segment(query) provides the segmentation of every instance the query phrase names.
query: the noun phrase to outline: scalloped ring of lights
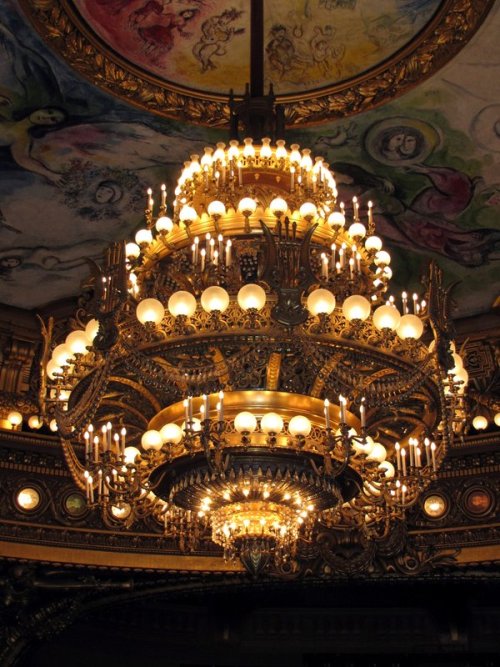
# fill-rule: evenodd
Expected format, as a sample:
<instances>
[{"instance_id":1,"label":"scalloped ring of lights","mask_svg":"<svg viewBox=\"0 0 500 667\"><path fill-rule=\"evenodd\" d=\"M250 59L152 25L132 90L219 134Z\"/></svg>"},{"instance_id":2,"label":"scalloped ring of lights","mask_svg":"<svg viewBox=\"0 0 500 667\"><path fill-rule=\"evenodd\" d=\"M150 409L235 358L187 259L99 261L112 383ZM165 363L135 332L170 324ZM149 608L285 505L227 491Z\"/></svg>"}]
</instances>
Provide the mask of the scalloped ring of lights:
<instances>
[{"instance_id":1,"label":"scalloped ring of lights","mask_svg":"<svg viewBox=\"0 0 500 667\"><path fill-rule=\"evenodd\" d=\"M258 146L250 139L205 149L203 157L192 155L180 176L171 208L163 186L157 215L151 191L147 193L146 226L136 234L135 241L110 247L79 330L56 345L47 364L49 416L55 419L71 460L75 480L108 523L130 525L152 514L170 537L176 535L195 548L207 538L222 546L227 556L261 553L278 560L292 556L301 537L312 537L319 523L345 528L354 526L371 535L384 533L416 500L437 471L453 434L463 427L463 396L468 376L443 327L446 300L439 269L433 264L424 296L389 293L390 257L376 234L372 202L338 203L334 177L324 160L283 141L263 140ZM139 383L143 386L129 412L111 396ZM85 444L85 459L79 459L71 444L76 439ZM440 334L436 344L429 325ZM116 411L115 423L106 421Z\"/></svg>"}]
</instances>

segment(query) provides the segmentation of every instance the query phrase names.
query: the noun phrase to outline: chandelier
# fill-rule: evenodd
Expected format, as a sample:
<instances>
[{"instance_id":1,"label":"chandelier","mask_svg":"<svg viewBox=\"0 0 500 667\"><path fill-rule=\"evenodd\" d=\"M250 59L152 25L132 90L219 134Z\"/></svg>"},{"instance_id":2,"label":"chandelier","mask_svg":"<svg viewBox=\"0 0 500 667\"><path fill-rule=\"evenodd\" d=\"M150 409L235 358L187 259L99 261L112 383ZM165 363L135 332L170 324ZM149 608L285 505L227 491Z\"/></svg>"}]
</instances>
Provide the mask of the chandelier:
<instances>
[{"instance_id":1,"label":"chandelier","mask_svg":"<svg viewBox=\"0 0 500 667\"><path fill-rule=\"evenodd\" d=\"M293 558L301 541L313 540L318 527L357 531L380 540L417 500L439 469L452 438L463 426L467 373L451 339L448 311L449 292L443 288L440 269L432 263L422 295L390 292L390 258L375 230L376 206L362 199L339 203L335 180L327 162L294 144L288 148L283 140L245 138L206 148L203 156L193 155L184 165L170 207L164 185L157 207L149 190L144 227L136 233L134 242L112 244L101 267L95 265L71 331L60 345L46 329L45 373L46 411L57 426L72 477L108 525L129 527L146 518L185 549L196 549L207 539L220 546L226 558L239 557L250 569ZM141 387L149 406L125 404L112 396L116 385Z\"/></svg>"}]
</instances>

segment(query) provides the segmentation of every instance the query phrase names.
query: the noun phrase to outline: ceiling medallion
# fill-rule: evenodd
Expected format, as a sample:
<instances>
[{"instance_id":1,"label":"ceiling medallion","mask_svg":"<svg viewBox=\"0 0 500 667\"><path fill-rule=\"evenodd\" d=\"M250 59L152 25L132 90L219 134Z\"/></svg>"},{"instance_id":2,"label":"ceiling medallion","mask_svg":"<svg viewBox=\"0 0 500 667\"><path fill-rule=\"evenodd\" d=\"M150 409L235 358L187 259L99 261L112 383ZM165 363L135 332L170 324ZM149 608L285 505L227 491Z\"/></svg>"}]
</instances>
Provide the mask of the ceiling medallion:
<instances>
[{"instance_id":1,"label":"ceiling medallion","mask_svg":"<svg viewBox=\"0 0 500 667\"><path fill-rule=\"evenodd\" d=\"M227 126L230 114L226 95L227 81L233 81L236 88L249 80L248 63L250 58L249 3L239 9L208 5L204 8L190 3L168 10L158 2L142 3L111 2L90 3L85 0L21 0L24 11L47 43L80 74L97 86L142 109L164 116L212 126ZM358 33L352 33L352 16L343 16L350 11L334 4L315 9L317 13L299 26L283 25L279 3L266 3L262 22L263 80L274 84L278 103L283 105L287 126L299 126L340 118L365 111L393 99L436 72L464 46L481 24L493 4L492 0L430 0L420 12L398 16L378 16L371 4L349 7L367 44L360 44ZM418 20L426 13L426 22L421 25ZM235 63L243 63L237 71ZM393 51L386 51L389 43Z\"/></svg>"},{"instance_id":2,"label":"ceiling medallion","mask_svg":"<svg viewBox=\"0 0 500 667\"><path fill-rule=\"evenodd\" d=\"M441 271L432 264L424 295L389 294L390 256L375 233L376 207L370 202L338 203L335 179L324 160L281 140L221 142L185 163L170 208L163 185L158 208L148 192L145 227L136 233L134 242L113 244L101 268L95 264L86 297L65 342L53 340L47 327L44 360L47 384L43 418L55 419L73 479L110 526L128 526L148 518L186 549L196 550L208 539L221 547L226 558L239 557L252 572L292 559L299 540L314 540L318 529L354 530L374 541L386 538L435 476L454 434L463 430L467 374L451 340L447 309L450 296L441 283ZM124 392L129 385L142 388L133 403Z\"/></svg>"}]
</instances>

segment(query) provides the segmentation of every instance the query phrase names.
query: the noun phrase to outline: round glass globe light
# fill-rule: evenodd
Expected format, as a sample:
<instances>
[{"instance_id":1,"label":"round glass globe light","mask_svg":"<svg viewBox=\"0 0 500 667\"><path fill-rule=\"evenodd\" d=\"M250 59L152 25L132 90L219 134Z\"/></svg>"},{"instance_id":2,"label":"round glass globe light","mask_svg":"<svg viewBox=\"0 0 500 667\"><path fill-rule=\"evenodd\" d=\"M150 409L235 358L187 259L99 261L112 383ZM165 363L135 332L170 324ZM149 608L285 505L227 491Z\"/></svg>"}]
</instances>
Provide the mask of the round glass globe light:
<instances>
[{"instance_id":1,"label":"round glass globe light","mask_svg":"<svg viewBox=\"0 0 500 667\"><path fill-rule=\"evenodd\" d=\"M39 492L35 488L27 487L20 490L17 495L16 500L19 507L25 510L34 510L40 503L40 496Z\"/></svg>"},{"instance_id":2,"label":"round glass globe light","mask_svg":"<svg viewBox=\"0 0 500 667\"><path fill-rule=\"evenodd\" d=\"M63 374L62 373L62 368L57 362L55 359L51 359L47 364L46 369L47 374L50 379L55 380L57 375Z\"/></svg>"},{"instance_id":3,"label":"round glass globe light","mask_svg":"<svg viewBox=\"0 0 500 667\"><path fill-rule=\"evenodd\" d=\"M52 419L49 423L49 427L50 431L55 432L57 432L58 428L58 425L56 419Z\"/></svg>"},{"instance_id":4,"label":"round glass globe light","mask_svg":"<svg viewBox=\"0 0 500 667\"><path fill-rule=\"evenodd\" d=\"M165 314L165 310L161 302L153 298L146 298L137 304L136 313L137 319L143 324L152 323L157 325L161 322Z\"/></svg>"},{"instance_id":5,"label":"round glass globe light","mask_svg":"<svg viewBox=\"0 0 500 667\"><path fill-rule=\"evenodd\" d=\"M328 289L319 288L311 292L307 298L307 308L311 315L316 316L322 314L330 315L333 311L335 307L336 301L335 297Z\"/></svg>"},{"instance_id":6,"label":"round glass globe light","mask_svg":"<svg viewBox=\"0 0 500 667\"><path fill-rule=\"evenodd\" d=\"M344 315L348 321L359 320L365 321L369 317L371 308L370 301L361 295L352 295L345 300L342 306L342 310Z\"/></svg>"},{"instance_id":7,"label":"round glass globe light","mask_svg":"<svg viewBox=\"0 0 500 667\"><path fill-rule=\"evenodd\" d=\"M317 208L315 204L311 202L304 202L300 207L299 212L301 216L307 220L313 219L317 214Z\"/></svg>"},{"instance_id":8,"label":"round glass globe light","mask_svg":"<svg viewBox=\"0 0 500 667\"><path fill-rule=\"evenodd\" d=\"M328 217L327 222L331 227L340 228L345 226L345 217L343 213L339 211L333 211Z\"/></svg>"},{"instance_id":9,"label":"round glass globe light","mask_svg":"<svg viewBox=\"0 0 500 667\"><path fill-rule=\"evenodd\" d=\"M89 340L91 344L97 335L99 328L99 324L98 320L94 319L91 319L86 325L85 330L88 340Z\"/></svg>"},{"instance_id":10,"label":"round glass globe light","mask_svg":"<svg viewBox=\"0 0 500 667\"><path fill-rule=\"evenodd\" d=\"M387 456L387 452L385 447L381 443L375 442L370 452L367 456L367 460L372 460L381 463L385 460Z\"/></svg>"},{"instance_id":11,"label":"round glass globe light","mask_svg":"<svg viewBox=\"0 0 500 667\"><path fill-rule=\"evenodd\" d=\"M224 288L217 286L212 286L207 288L202 292L200 301L203 309L208 313L215 311L224 312L227 308L229 304L229 295Z\"/></svg>"},{"instance_id":12,"label":"round glass globe light","mask_svg":"<svg viewBox=\"0 0 500 667\"><path fill-rule=\"evenodd\" d=\"M236 415L234 420L234 424L236 431L240 433L247 432L254 432L257 427L257 420L255 416L250 412L246 411L242 411Z\"/></svg>"},{"instance_id":13,"label":"round glass globe light","mask_svg":"<svg viewBox=\"0 0 500 667\"><path fill-rule=\"evenodd\" d=\"M124 460L126 464L133 464L138 456L140 456L140 452L137 448L132 446L129 446L124 449Z\"/></svg>"},{"instance_id":14,"label":"round glass globe light","mask_svg":"<svg viewBox=\"0 0 500 667\"><path fill-rule=\"evenodd\" d=\"M173 317L183 316L191 317L195 313L197 304L194 295L186 291L181 290L173 293L168 300L168 310Z\"/></svg>"},{"instance_id":15,"label":"round glass globe light","mask_svg":"<svg viewBox=\"0 0 500 667\"><path fill-rule=\"evenodd\" d=\"M167 423L160 429L160 433L163 443L178 444L182 439L184 434L181 428L177 424L173 423Z\"/></svg>"},{"instance_id":16,"label":"round glass globe light","mask_svg":"<svg viewBox=\"0 0 500 667\"><path fill-rule=\"evenodd\" d=\"M135 241L139 246L144 245L150 244L153 240L153 236L151 230L147 229L139 229L135 235Z\"/></svg>"},{"instance_id":17,"label":"round glass globe light","mask_svg":"<svg viewBox=\"0 0 500 667\"><path fill-rule=\"evenodd\" d=\"M301 436L306 437L310 434L312 427L310 420L306 417L301 415L296 415L290 419L288 426L289 433L293 436Z\"/></svg>"},{"instance_id":18,"label":"round glass globe light","mask_svg":"<svg viewBox=\"0 0 500 667\"><path fill-rule=\"evenodd\" d=\"M395 331L400 323L401 316L397 308L391 305L382 305L375 310L373 314L373 323L378 330L389 329Z\"/></svg>"},{"instance_id":19,"label":"round glass globe light","mask_svg":"<svg viewBox=\"0 0 500 667\"><path fill-rule=\"evenodd\" d=\"M163 440L159 431L155 430L148 430L143 433L141 439L141 444L144 450L148 450L152 449L158 451L162 448L163 444Z\"/></svg>"},{"instance_id":20,"label":"round glass globe light","mask_svg":"<svg viewBox=\"0 0 500 667\"><path fill-rule=\"evenodd\" d=\"M172 231L174 224L172 220L167 216L162 216L157 219L155 226L156 230L160 233L168 234Z\"/></svg>"},{"instance_id":21,"label":"round glass globe light","mask_svg":"<svg viewBox=\"0 0 500 667\"><path fill-rule=\"evenodd\" d=\"M482 415L477 415L472 421L472 423L473 427L477 430L484 430L487 428L488 424L488 420Z\"/></svg>"},{"instance_id":22,"label":"round glass globe light","mask_svg":"<svg viewBox=\"0 0 500 667\"><path fill-rule=\"evenodd\" d=\"M390 255L387 251L381 250L376 253L374 260L374 263L378 266L386 266L390 264L391 259Z\"/></svg>"},{"instance_id":23,"label":"round glass globe light","mask_svg":"<svg viewBox=\"0 0 500 667\"><path fill-rule=\"evenodd\" d=\"M368 251L373 251L377 252L381 250L382 248L382 241L379 237L375 236L369 236L365 241L364 246L365 244L365 249Z\"/></svg>"},{"instance_id":24,"label":"round glass globe light","mask_svg":"<svg viewBox=\"0 0 500 667\"><path fill-rule=\"evenodd\" d=\"M354 223L349 226L348 231L349 236L353 239L358 239L363 238L366 234L366 229L363 224L359 222Z\"/></svg>"},{"instance_id":25,"label":"round glass globe light","mask_svg":"<svg viewBox=\"0 0 500 667\"><path fill-rule=\"evenodd\" d=\"M406 314L401 317L400 322L397 328L397 334L402 339L419 339L423 332L424 328L422 320L417 315L411 314Z\"/></svg>"},{"instance_id":26,"label":"round glass globe light","mask_svg":"<svg viewBox=\"0 0 500 667\"><path fill-rule=\"evenodd\" d=\"M214 216L220 217L224 215L226 211L226 208L224 203L218 200L214 200L209 203L207 209L209 215Z\"/></svg>"},{"instance_id":27,"label":"round glass globe light","mask_svg":"<svg viewBox=\"0 0 500 667\"><path fill-rule=\"evenodd\" d=\"M256 210L257 204L255 200L249 197L245 197L240 200L238 207L238 211L247 217L253 214Z\"/></svg>"},{"instance_id":28,"label":"round glass globe light","mask_svg":"<svg viewBox=\"0 0 500 667\"><path fill-rule=\"evenodd\" d=\"M42 427L43 423L38 415L31 415L28 420L28 424L29 428L34 429L39 429Z\"/></svg>"},{"instance_id":29,"label":"round glass globe light","mask_svg":"<svg viewBox=\"0 0 500 667\"><path fill-rule=\"evenodd\" d=\"M111 513L114 518L119 520L123 520L127 519L131 512L131 506L127 503L123 502L119 505L111 505Z\"/></svg>"},{"instance_id":30,"label":"round glass globe light","mask_svg":"<svg viewBox=\"0 0 500 667\"><path fill-rule=\"evenodd\" d=\"M395 469L392 463L386 460L383 461L378 464L378 469L382 471L384 476L386 479L390 479L394 478L395 474Z\"/></svg>"},{"instance_id":31,"label":"round glass globe light","mask_svg":"<svg viewBox=\"0 0 500 667\"><path fill-rule=\"evenodd\" d=\"M375 444L374 439L370 436L366 436L363 441L353 440L353 447L354 451L358 454L363 454L366 456L370 454Z\"/></svg>"},{"instance_id":32,"label":"round glass globe light","mask_svg":"<svg viewBox=\"0 0 500 667\"><path fill-rule=\"evenodd\" d=\"M197 219L198 215L196 211L192 206L184 205L181 209L179 213L179 220L184 223L191 223Z\"/></svg>"},{"instance_id":33,"label":"round glass globe light","mask_svg":"<svg viewBox=\"0 0 500 667\"><path fill-rule=\"evenodd\" d=\"M8 415L7 419L12 426L19 426L22 422L23 418L21 413L17 411L10 411Z\"/></svg>"},{"instance_id":34,"label":"round glass globe light","mask_svg":"<svg viewBox=\"0 0 500 667\"><path fill-rule=\"evenodd\" d=\"M127 258L129 258L136 259L140 254L140 248L138 244L131 242L130 242L126 244L125 250L125 254Z\"/></svg>"},{"instance_id":35,"label":"round glass globe light","mask_svg":"<svg viewBox=\"0 0 500 667\"><path fill-rule=\"evenodd\" d=\"M494 422L497 427L500 427L500 412L497 412L494 416Z\"/></svg>"},{"instance_id":36,"label":"round glass globe light","mask_svg":"<svg viewBox=\"0 0 500 667\"><path fill-rule=\"evenodd\" d=\"M284 199L280 197L276 197L270 202L269 209L271 210L272 214L276 216L276 217L280 217L285 214L288 209L288 204Z\"/></svg>"},{"instance_id":37,"label":"round glass globe light","mask_svg":"<svg viewBox=\"0 0 500 667\"><path fill-rule=\"evenodd\" d=\"M69 361L73 355L69 348L67 344L60 344L53 350L52 355L52 359L60 366L67 365Z\"/></svg>"},{"instance_id":38,"label":"round glass globe light","mask_svg":"<svg viewBox=\"0 0 500 667\"><path fill-rule=\"evenodd\" d=\"M66 338L65 343L73 355L80 354L87 354L88 350L86 349L90 342L88 337L84 330L78 330L70 333Z\"/></svg>"},{"instance_id":39,"label":"round glass globe light","mask_svg":"<svg viewBox=\"0 0 500 667\"><path fill-rule=\"evenodd\" d=\"M244 311L251 309L261 310L264 306L266 302L266 294L264 289L260 285L251 283L243 286L238 292L237 299L239 305Z\"/></svg>"},{"instance_id":40,"label":"round glass globe light","mask_svg":"<svg viewBox=\"0 0 500 667\"><path fill-rule=\"evenodd\" d=\"M272 412L264 414L261 420L261 429L265 434L274 433L280 433L283 429L284 423L282 418L279 414Z\"/></svg>"}]
</instances>

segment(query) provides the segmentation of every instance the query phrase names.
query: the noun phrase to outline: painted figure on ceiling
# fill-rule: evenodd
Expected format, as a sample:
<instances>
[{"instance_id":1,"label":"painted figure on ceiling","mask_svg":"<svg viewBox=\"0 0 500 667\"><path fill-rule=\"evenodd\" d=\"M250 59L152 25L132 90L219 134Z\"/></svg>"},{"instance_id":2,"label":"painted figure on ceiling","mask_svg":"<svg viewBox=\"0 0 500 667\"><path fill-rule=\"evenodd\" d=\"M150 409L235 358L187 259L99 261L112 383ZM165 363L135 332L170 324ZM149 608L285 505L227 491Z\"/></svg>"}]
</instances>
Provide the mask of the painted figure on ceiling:
<instances>
[{"instance_id":1,"label":"painted figure on ceiling","mask_svg":"<svg viewBox=\"0 0 500 667\"><path fill-rule=\"evenodd\" d=\"M477 267L495 257L500 248L500 229L477 228L473 229L461 227L460 218L469 208L482 184L480 179L471 179L467 174L452 168L431 165L424 163L440 142L439 134L432 126L417 119L403 118L390 118L371 126L365 136L365 147L371 157L381 163L425 179L426 183L411 199L406 199L389 180L372 174L360 166L347 163L334 163L340 189L348 190L352 181L361 189L356 195L369 188L382 188L387 194L375 216L377 231L388 240L397 245L426 253L430 251L448 258L464 266ZM495 199L490 197L487 202L494 205Z\"/></svg>"},{"instance_id":2,"label":"painted figure on ceiling","mask_svg":"<svg viewBox=\"0 0 500 667\"><path fill-rule=\"evenodd\" d=\"M234 21L243 15L243 11L236 10L235 7L222 12L221 14L211 17L202 23L201 30L201 39L193 46L192 53L201 65L201 71L205 72L216 68L217 66L213 60L214 56L223 56L227 54L227 47L229 43L235 35L239 35L245 32L245 28L236 28L230 25Z\"/></svg>"},{"instance_id":3,"label":"painted figure on ceiling","mask_svg":"<svg viewBox=\"0 0 500 667\"><path fill-rule=\"evenodd\" d=\"M169 9L165 11L164 5L156 0L151 0L130 15L130 25L134 28L144 44L145 52L157 59L169 52L174 46L176 33L182 37L189 37L192 35L184 29L198 13L198 8L184 9L178 12L174 12Z\"/></svg>"}]
</instances>

